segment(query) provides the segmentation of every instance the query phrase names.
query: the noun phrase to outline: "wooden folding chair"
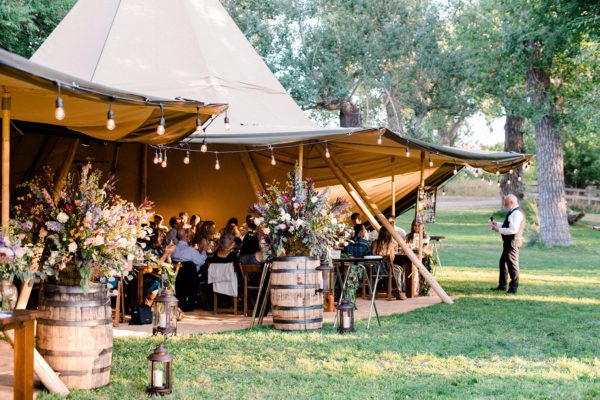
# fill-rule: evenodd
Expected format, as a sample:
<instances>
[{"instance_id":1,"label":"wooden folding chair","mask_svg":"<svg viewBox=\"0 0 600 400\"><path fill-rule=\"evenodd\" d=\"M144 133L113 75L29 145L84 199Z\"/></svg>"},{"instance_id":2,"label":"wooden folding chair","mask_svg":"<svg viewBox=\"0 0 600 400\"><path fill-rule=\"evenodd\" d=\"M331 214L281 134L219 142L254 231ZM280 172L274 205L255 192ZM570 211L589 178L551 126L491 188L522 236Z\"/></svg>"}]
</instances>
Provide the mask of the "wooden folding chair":
<instances>
[{"instance_id":1,"label":"wooden folding chair","mask_svg":"<svg viewBox=\"0 0 600 400\"><path fill-rule=\"evenodd\" d=\"M244 291L244 302L243 315L247 317L248 316L248 291L253 290L258 292L260 286L249 285L248 278L248 273L261 273L263 269L262 265L258 264L244 264L240 263L240 270L242 274Z\"/></svg>"}]
</instances>

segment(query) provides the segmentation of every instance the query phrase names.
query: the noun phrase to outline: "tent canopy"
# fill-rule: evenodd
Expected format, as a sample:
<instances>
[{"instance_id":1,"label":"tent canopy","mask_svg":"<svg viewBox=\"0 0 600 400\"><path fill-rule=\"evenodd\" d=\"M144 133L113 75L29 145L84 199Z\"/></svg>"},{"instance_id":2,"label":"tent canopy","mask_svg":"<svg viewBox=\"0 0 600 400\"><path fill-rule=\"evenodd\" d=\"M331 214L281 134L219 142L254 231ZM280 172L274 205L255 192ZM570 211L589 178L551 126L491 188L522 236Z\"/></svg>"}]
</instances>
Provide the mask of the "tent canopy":
<instances>
[{"instance_id":1,"label":"tent canopy","mask_svg":"<svg viewBox=\"0 0 600 400\"><path fill-rule=\"evenodd\" d=\"M226 104L207 104L197 100L176 99L157 96L149 96L114 88L82 79L33 62L16 55L0 49L0 88L11 95L11 119L44 125L67 134L74 132L102 140L156 144L175 142L195 131L196 117L199 112L202 123L209 121L212 115L218 115L227 110ZM59 87L65 110L66 117L59 122L54 116L55 103L58 93ZM162 104L166 121L166 133L162 136L155 134L161 115ZM106 125L109 103L115 116L116 126L114 130L107 130Z\"/></svg>"}]
</instances>

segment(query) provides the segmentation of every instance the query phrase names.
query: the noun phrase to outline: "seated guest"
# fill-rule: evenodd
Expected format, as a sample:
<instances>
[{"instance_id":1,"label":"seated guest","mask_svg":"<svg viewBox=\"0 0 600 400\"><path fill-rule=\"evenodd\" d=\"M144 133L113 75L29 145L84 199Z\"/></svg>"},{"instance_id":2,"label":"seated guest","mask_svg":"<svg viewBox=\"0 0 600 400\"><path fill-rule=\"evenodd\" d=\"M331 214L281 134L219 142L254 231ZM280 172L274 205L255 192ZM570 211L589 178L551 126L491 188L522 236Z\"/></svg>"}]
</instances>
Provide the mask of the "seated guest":
<instances>
[{"instance_id":1,"label":"seated guest","mask_svg":"<svg viewBox=\"0 0 600 400\"><path fill-rule=\"evenodd\" d=\"M182 263L182 266L178 272L175 285L176 295L179 300L180 308L184 311L191 311L196 308L197 300L197 295L199 287L199 280L198 273L206 261L207 257L205 252L200 252L190 245L190 229L178 229L178 242L176 248L171 257L174 263Z\"/></svg>"},{"instance_id":2,"label":"seated guest","mask_svg":"<svg viewBox=\"0 0 600 400\"><path fill-rule=\"evenodd\" d=\"M247 219L247 231L242 240L240 251L240 262L243 264L261 264L264 260L262 254L262 250L260 246L260 240L257 231L257 227L252 216Z\"/></svg>"},{"instance_id":3,"label":"seated guest","mask_svg":"<svg viewBox=\"0 0 600 400\"><path fill-rule=\"evenodd\" d=\"M394 216L390 216L388 219L389 222L400 235L404 240L406 237L406 232L400 227L396 225L396 217Z\"/></svg>"},{"instance_id":4,"label":"seated guest","mask_svg":"<svg viewBox=\"0 0 600 400\"><path fill-rule=\"evenodd\" d=\"M354 227L354 236L349 244L344 249L344 253L349 254L355 257L362 257L371 253L370 242L366 239L368 234L366 229L363 224L356 224Z\"/></svg>"},{"instance_id":5,"label":"seated guest","mask_svg":"<svg viewBox=\"0 0 600 400\"><path fill-rule=\"evenodd\" d=\"M194 247L200 252L204 251L208 253L213 253L215 246L215 238L216 224L212 221L204 221L201 225L199 229L196 230L193 240Z\"/></svg>"},{"instance_id":6,"label":"seated guest","mask_svg":"<svg viewBox=\"0 0 600 400\"><path fill-rule=\"evenodd\" d=\"M236 224L230 223L222 230L221 235L227 235L227 234L231 235L235 238L241 238L242 236Z\"/></svg>"},{"instance_id":7,"label":"seated guest","mask_svg":"<svg viewBox=\"0 0 600 400\"><path fill-rule=\"evenodd\" d=\"M351 226L354 226L362 223L360 214L355 212L356 213L352 213L350 218L351 222Z\"/></svg>"},{"instance_id":8,"label":"seated guest","mask_svg":"<svg viewBox=\"0 0 600 400\"><path fill-rule=\"evenodd\" d=\"M211 264L216 263L237 263L237 259L235 249L235 245L234 236L226 234L219 238L216 250L211 260L210 259Z\"/></svg>"},{"instance_id":9,"label":"seated guest","mask_svg":"<svg viewBox=\"0 0 600 400\"><path fill-rule=\"evenodd\" d=\"M229 219L227 223L220 231L220 235L222 235L226 234L229 229L230 233L234 228L235 227L236 229L239 223L238 219L235 217L233 217Z\"/></svg>"},{"instance_id":10,"label":"seated guest","mask_svg":"<svg viewBox=\"0 0 600 400\"><path fill-rule=\"evenodd\" d=\"M247 214L245 222L246 221L240 228L241 237L245 236L246 234L249 230L249 225L250 223L254 223L254 216L250 215L252 214Z\"/></svg>"},{"instance_id":11,"label":"seated guest","mask_svg":"<svg viewBox=\"0 0 600 400\"><path fill-rule=\"evenodd\" d=\"M192 237L193 237L198 226L201 221L201 219L199 215L195 214L193 214L190 218L189 222L191 231L192 231Z\"/></svg>"},{"instance_id":12,"label":"seated guest","mask_svg":"<svg viewBox=\"0 0 600 400\"><path fill-rule=\"evenodd\" d=\"M181 221L182 225L187 228L189 228L185 226L189 224L188 223L189 216L187 212L181 211L178 216Z\"/></svg>"},{"instance_id":13,"label":"seated guest","mask_svg":"<svg viewBox=\"0 0 600 400\"><path fill-rule=\"evenodd\" d=\"M406 241L409 247L414 250L418 250L419 246L419 225L416 220L413 220L410 233L406 237ZM425 231L424 226L423 227L423 251L427 254L431 254L432 250L428 246L430 241L429 237Z\"/></svg>"},{"instance_id":14,"label":"seated guest","mask_svg":"<svg viewBox=\"0 0 600 400\"><path fill-rule=\"evenodd\" d=\"M159 214L155 214L151 223L151 227L164 231L165 233L168 232L168 228L164 225L162 224L164 220L163 216Z\"/></svg>"},{"instance_id":15,"label":"seated guest","mask_svg":"<svg viewBox=\"0 0 600 400\"><path fill-rule=\"evenodd\" d=\"M171 217L169 221L169 226L170 224L171 229L166 235L163 245L163 247L171 243L177 244L178 242L177 234L179 229L181 229L183 226L181 222L181 219L177 217Z\"/></svg>"},{"instance_id":16,"label":"seated guest","mask_svg":"<svg viewBox=\"0 0 600 400\"><path fill-rule=\"evenodd\" d=\"M396 255L398 251L398 245L392 238L392 236L388 230L382 227L379 231L377 239L373 241L371 246L372 254L375 255L383 256L383 260L384 264L381 272L385 275L389 274L389 267L393 265L394 276L397 288L398 289L401 287L402 275L402 268L395 263ZM406 296L399 290L396 290L396 299L406 299Z\"/></svg>"}]
</instances>

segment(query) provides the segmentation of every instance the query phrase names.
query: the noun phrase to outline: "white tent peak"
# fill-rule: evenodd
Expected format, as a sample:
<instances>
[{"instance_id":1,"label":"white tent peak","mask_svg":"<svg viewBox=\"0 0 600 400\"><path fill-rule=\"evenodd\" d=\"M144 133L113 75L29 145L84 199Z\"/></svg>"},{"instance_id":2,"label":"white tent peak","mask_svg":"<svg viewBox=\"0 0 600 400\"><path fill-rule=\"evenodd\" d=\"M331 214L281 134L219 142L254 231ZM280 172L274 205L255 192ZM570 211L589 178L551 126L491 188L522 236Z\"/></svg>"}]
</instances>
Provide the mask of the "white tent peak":
<instances>
[{"instance_id":1,"label":"white tent peak","mask_svg":"<svg viewBox=\"0 0 600 400\"><path fill-rule=\"evenodd\" d=\"M260 133L320 130L297 105L254 49L218 0L79 0L72 9L33 56L31 61L97 83L126 90L170 98L191 98L213 103L228 103L232 133ZM207 134L226 133L223 118L219 116L207 130Z\"/></svg>"}]
</instances>

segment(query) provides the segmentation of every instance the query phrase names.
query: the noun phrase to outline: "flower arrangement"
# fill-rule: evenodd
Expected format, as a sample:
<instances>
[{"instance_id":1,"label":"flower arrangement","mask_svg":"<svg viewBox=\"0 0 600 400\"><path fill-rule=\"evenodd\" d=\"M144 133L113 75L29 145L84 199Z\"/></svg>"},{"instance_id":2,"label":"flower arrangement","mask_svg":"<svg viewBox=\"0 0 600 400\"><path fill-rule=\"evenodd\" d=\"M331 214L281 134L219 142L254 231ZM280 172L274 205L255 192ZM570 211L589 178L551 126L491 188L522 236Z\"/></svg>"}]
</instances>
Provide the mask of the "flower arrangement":
<instances>
[{"instance_id":1,"label":"flower arrangement","mask_svg":"<svg viewBox=\"0 0 600 400\"><path fill-rule=\"evenodd\" d=\"M35 248L33 244L27 242L25 232L23 232L31 229L31 224L23 224L16 221L11 221L6 235L0 231L0 280L8 280L12 281L15 277L22 279L27 278L30 272L29 267L35 255Z\"/></svg>"},{"instance_id":2,"label":"flower arrangement","mask_svg":"<svg viewBox=\"0 0 600 400\"><path fill-rule=\"evenodd\" d=\"M311 178L307 178L304 182L300 177L297 165L295 170L288 175L288 180L283 188L276 183L269 185L264 193L259 193L259 202L250 207L250 211L259 215L254 221L260 228L261 235L267 244L265 251L266 257L284 256L305 256L310 255L322 257L329 257L329 250L347 230L346 225L339 220L347 217L346 211L349 205L343 200L338 198L331 203L328 198L329 190L317 191Z\"/></svg>"},{"instance_id":3,"label":"flower arrangement","mask_svg":"<svg viewBox=\"0 0 600 400\"><path fill-rule=\"evenodd\" d=\"M97 170L91 171L91 163L81 168L77 178L70 174L55 201L50 194L54 181L52 172L46 168L44 176L36 177L33 181L22 184L19 188L22 192L14 209L15 218L23 224L31 224L31 242L37 241L43 243L43 252L40 259L38 274L41 278L63 271L67 266L79 272L80 285L86 288L91 280L101 277L111 278L115 275L122 273L135 258L141 256L143 249L136 243L140 239L148 239L149 229L141 225L148 218L152 204L146 200L139 208L114 194L115 178L109 178L101 185L101 172Z\"/></svg>"}]
</instances>

